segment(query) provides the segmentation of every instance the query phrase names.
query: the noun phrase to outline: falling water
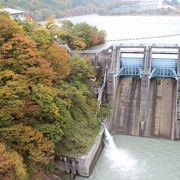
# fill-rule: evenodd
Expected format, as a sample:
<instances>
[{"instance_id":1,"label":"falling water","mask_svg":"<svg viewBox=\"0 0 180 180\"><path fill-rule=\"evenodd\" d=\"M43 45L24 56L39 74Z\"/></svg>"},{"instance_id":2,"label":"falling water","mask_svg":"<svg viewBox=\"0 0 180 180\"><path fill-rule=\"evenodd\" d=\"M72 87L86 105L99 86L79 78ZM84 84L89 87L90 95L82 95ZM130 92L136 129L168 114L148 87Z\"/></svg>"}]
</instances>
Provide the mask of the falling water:
<instances>
[{"instance_id":1,"label":"falling water","mask_svg":"<svg viewBox=\"0 0 180 180\"><path fill-rule=\"evenodd\" d=\"M114 142L113 138L109 132L105 125L104 126L105 132L104 130L105 138L105 142L104 140L106 148L110 148L112 150L117 150L117 148Z\"/></svg>"},{"instance_id":2,"label":"falling water","mask_svg":"<svg viewBox=\"0 0 180 180\"><path fill-rule=\"evenodd\" d=\"M105 138L104 142L105 144L105 154L106 158L108 158L111 162L111 166L113 169L118 171L120 168L122 171L122 168L124 172L128 172L129 171L136 166L136 160L132 158L130 154L124 150L119 149L117 148L112 136L111 135L105 125L103 125L103 126L105 130L105 134L104 132Z\"/></svg>"}]
</instances>

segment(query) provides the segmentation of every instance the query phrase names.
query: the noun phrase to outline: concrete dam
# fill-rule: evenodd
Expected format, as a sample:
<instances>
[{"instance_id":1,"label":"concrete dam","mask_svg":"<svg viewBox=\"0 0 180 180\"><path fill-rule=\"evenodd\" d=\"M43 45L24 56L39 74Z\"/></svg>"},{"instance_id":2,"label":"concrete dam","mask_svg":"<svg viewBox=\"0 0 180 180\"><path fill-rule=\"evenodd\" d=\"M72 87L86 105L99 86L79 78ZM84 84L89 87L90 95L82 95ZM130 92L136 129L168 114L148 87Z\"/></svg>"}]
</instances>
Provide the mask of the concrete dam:
<instances>
[{"instance_id":1,"label":"concrete dam","mask_svg":"<svg viewBox=\"0 0 180 180\"><path fill-rule=\"evenodd\" d=\"M111 123L112 121L111 131L114 133L140 136L155 137L159 137L173 139L179 139L179 125L178 121L179 113L178 81L179 67L179 48L171 46L117 46L112 48L112 60L109 71L109 76L113 76L113 86L111 86L113 90L112 99L112 108ZM111 81L106 83L112 83Z\"/></svg>"},{"instance_id":2,"label":"concrete dam","mask_svg":"<svg viewBox=\"0 0 180 180\"><path fill-rule=\"evenodd\" d=\"M121 44L119 45L112 45L100 51L89 50L79 52L81 55L88 56L102 82L102 87L98 88L94 87L94 94L98 97L98 101L109 103L111 107L109 114L105 122L107 129L113 134L122 134L136 136L160 138L175 140L180 140L180 47L176 45L125 45ZM90 175L103 147L104 129L102 128L89 150L86 154L77 156L67 157L60 156L57 162L58 168L68 173L77 174L83 176L88 176ZM99 98L99 93L102 97Z\"/></svg>"},{"instance_id":3,"label":"concrete dam","mask_svg":"<svg viewBox=\"0 0 180 180\"><path fill-rule=\"evenodd\" d=\"M109 130L114 134L122 134L140 136L166 138L174 140L180 138L180 82L179 78L180 72L180 66L179 62L180 58L180 48L176 45L125 45L121 44L119 45L113 45L101 51L94 53L94 57L92 52L88 51L81 53L90 57L93 63L96 68L102 68L102 76L107 69L107 77L106 86L103 97L104 101L110 102L112 109L109 119Z\"/></svg>"}]
</instances>

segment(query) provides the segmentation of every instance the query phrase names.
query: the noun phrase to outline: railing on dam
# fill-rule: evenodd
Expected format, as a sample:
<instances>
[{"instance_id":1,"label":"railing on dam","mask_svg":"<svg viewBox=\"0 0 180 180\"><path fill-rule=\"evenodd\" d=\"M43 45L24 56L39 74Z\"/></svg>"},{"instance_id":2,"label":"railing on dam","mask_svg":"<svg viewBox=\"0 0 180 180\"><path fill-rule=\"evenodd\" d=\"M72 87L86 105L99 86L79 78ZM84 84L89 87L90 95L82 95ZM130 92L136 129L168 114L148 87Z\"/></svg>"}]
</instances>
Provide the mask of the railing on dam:
<instances>
[{"instance_id":1,"label":"railing on dam","mask_svg":"<svg viewBox=\"0 0 180 180\"><path fill-rule=\"evenodd\" d=\"M133 47L123 45L122 47L120 46L116 46L116 51L119 51L118 52L112 54L116 54L116 60L111 60L117 65L111 66L116 68L113 69L115 70L111 70L111 74L113 72L116 77L124 77L129 76L140 77L140 78L144 75L148 76L150 78L154 78L158 77L165 78L172 78L177 80L178 78L177 68L178 64L179 52L179 47L176 46L172 47L167 47L159 46L161 47L155 46L157 47L147 46L137 47L133 46Z\"/></svg>"}]
</instances>

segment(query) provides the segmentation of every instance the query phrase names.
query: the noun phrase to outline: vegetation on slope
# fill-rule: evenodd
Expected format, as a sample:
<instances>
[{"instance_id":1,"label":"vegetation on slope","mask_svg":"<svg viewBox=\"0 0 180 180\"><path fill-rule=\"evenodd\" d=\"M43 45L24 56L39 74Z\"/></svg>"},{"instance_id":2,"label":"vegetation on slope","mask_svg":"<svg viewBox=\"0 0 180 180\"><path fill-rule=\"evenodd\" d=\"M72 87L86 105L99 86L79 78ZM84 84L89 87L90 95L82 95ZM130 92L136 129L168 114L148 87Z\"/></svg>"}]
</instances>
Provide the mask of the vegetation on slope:
<instances>
[{"instance_id":1,"label":"vegetation on slope","mask_svg":"<svg viewBox=\"0 0 180 180\"><path fill-rule=\"evenodd\" d=\"M126 10L126 6L132 6L132 5L143 1L140 0L86 0L50 0L52 1L46 0L37 0L39 1L31 0L0 0L0 1L3 5L3 6L20 9L28 11L29 15L35 19L40 20L44 20L48 17L50 16L58 18L62 17L66 17L80 15L96 13L99 14L111 15L122 14L150 14L155 15L162 14L178 14L180 8L180 4L179 1L175 0L165 0L163 4L168 5L173 6L171 7L166 6L165 8L147 11L141 12L134 10L129 9L127 8Z\"/></svg>"},{"instance_id":2,"label":"vegetation on slope","mask_svg":"<svg viewBox=\"0 0 180 180\"><path fill-rule=\"evenodd\" d=\"M16 22L12 20L4 13L0 11L0 105L0 179L6 178L13 179L31 179L30 174L34 174L33 170L53 164L55 154L72 154L84 153L89 147L99 130L99 125L95 115L96 111L96 99L94 98L87 85L88 80L87 76L92 76L93 71L88 59L82 57L78 55L74 55L70 58L65 49L61 48L58 44L53 41L51 34L48 29L39 27L35 23L21 22Z\"/></svg>"},{"instance_id":3,"label":"vegetation on slope","mask_svg":"<svg viewBox=\"0 0 180 180\"><path fill-rule=\"evenodd\" d=\"M36 20L44 20L48 17L50 16L58 18L62 17L66 17L78 15L90 14L95 13L108 15L106 14L136 13L132 11L124 12L123 7L127 5L130 5L135 4L141 2L140 0L128 0L130 1L124 0L50 0L52 1L46 0L37 0L39 1L31 0L0 0L0 4L1 3L5 6L14 8L21 9L28 11L32 16L33 17L38 19ZM173 3L167 2L168 3L174 5L178 5L178 2L175 0L171 2ZM119 11L118 9L123 9Z\"/></svg>"},{"instance_id":4,"label":"vegetation on slope","mask_svg":"<svg viewBox=\"0 0 180 180\"><path fill-rule=\"evenodd\" d=\"M44 20L48 17L51 16L59 18L60 17L65 17L69 16L86 14L95 13L100 9L96 6L101 6L101 5L105 6L106 4L110 4L110 0L108 0L108 2L104 0L80 0L76 1L72 0L50 0L52 1L46 0L40 0L36 1L32 0L0 0L0 2L3 6L8 7L26 10L27 11L29 11L34 18L39 18L36 20Z\"/></svg>"},{"instance_id":5,"label":"vegetation on slope","mask_svg":"<svg viewBox=\"0 0 180 180\"><path fill-rule=\"evenodd\" d=\"M71 21L67 20L64 20L61 22L62 26L60 27L57 26L52 18L48 18L47 21L46 26L47 28L51 34L53 36L67 44L71 49L81 49L81 50L95 45L102 44L105 42L106 33L102 30L98 30L95 26L92 26L86 23L79 23L74 25Z\"/></svg>"}]
</instances>

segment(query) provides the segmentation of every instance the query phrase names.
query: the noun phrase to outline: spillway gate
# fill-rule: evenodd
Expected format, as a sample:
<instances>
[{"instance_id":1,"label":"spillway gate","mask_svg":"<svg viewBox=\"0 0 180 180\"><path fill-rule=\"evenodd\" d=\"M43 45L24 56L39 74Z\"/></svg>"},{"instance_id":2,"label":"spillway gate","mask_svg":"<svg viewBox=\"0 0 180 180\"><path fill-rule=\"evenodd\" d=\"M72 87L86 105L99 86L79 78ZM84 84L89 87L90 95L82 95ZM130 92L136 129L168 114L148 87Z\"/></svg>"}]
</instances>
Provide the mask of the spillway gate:
<instances>
[{"instance_id":1,"label":"spillway gate","mask_svg":"<svg viewBox=\"0 0 180 180\"><path fill-rule=\"evenodd\" d=\"M177 80L177 72L178 56L179 48L177 47L171 47L165 46L167 47L160 46L162 47L154 46L144 46L146 47L140 46L122 46L124 47L119 46L117 47L113 47L112 50L112 63L111 68L112 69L108 70L116 76L122 77L131 76L137 76L141 78L144 75L148 75L149 78L157 77L166 78L173 78Z\"/></svg>"}]
</instances>

